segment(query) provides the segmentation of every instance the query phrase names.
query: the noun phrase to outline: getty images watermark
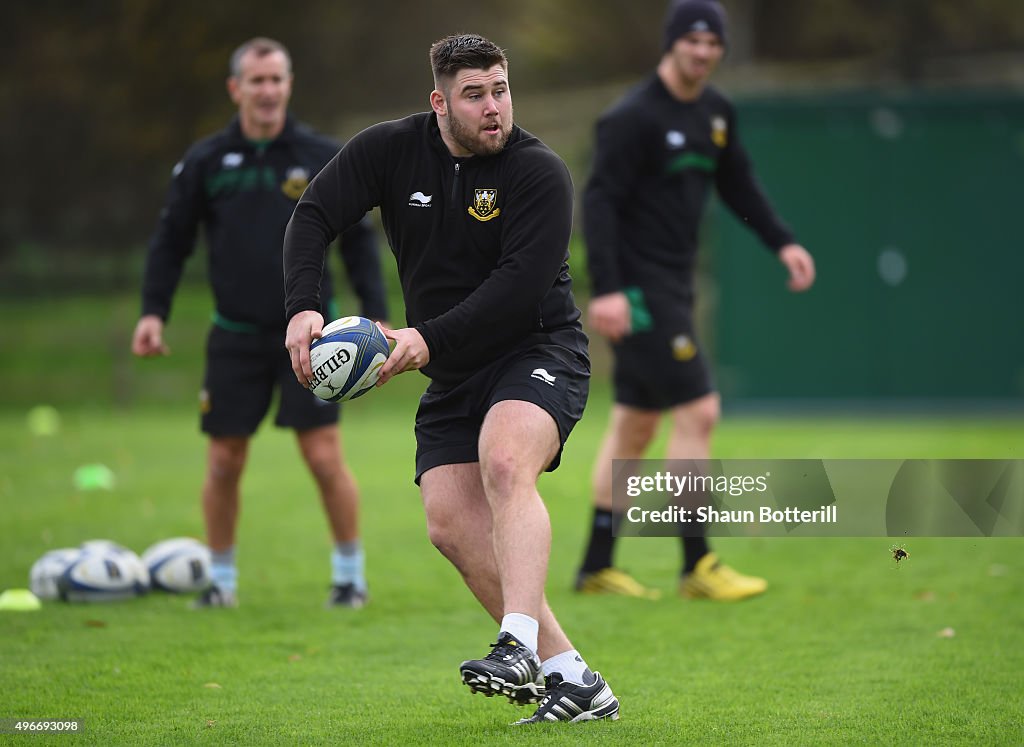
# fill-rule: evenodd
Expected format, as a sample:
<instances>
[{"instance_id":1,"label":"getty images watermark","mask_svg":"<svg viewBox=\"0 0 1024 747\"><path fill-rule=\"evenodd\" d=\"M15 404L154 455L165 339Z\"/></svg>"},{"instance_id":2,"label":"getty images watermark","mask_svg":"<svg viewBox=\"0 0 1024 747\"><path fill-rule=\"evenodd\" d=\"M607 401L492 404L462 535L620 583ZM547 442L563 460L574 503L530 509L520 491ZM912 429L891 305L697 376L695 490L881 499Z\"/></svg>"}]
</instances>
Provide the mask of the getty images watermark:
<instances>
[{"instance_id":1,"label":"getty images watermark","mask_svg":"<svg viewBox=\"0 0 1024 747\"><path fill-rule=\"evenodd\" d=\"M613 460L613 512L623 517L616 529L616 535L665 536L692 534L755 536L1024 536L1024 461L1009 460Z\"/></svg>"}]
</instances>

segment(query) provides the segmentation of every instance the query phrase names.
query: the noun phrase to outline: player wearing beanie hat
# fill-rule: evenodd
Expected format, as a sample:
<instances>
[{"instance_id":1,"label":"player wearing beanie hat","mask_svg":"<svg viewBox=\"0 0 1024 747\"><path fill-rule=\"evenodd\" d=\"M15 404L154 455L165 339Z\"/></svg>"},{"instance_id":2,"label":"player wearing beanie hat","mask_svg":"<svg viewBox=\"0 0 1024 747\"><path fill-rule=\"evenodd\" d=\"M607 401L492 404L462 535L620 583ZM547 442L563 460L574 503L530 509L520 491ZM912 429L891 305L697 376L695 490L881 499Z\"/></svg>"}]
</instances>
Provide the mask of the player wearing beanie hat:
<instances>
[{"instance_id":1,"label":"player wearing beanie hat","mask_svg":"<svg viewBox=\"0 0 1024 747\"><path fill-rule=\"evenodd\" d=\"M690 32L705 31L716 34L724 47L727 43L725 11L719 3L712 0L676 0L669 5L664 24L664 51L670 50L677 39Z\"/></svg>"},{"instance_id":2,"label":"player wearing beanie hat","mask_svg":"<svg viewBox=\"0 0 1024 747\"><path fill-rule=\"evenodd\" d=\"M593 513L590 538L575 584L582 593L608 593L651 599L659 595L612 564L617 529L627 515L629 504L613 503L613 461L644 458L664 417L673 425L664 458L700 464L710 458L712 432L719 418L720 402L705 352L695 333L694 306L699 227L712 190L779 260L787 271L791 291L806 291L814 282L814 260L777 215L760 186L738 132L734 107L725 95L707 83L726 52L726 17L721 5L710 0L672 0L665 17L663 54L654 72L602 115L597 125L593 164L583 197L583 226L593 293L587 312L589 326L612 343L614 404L608 428L593 469ZM683 597L730 601L761 594L768 587L765 579L741 574L721 563L706 541L703 524L680 525L683 555L679 591Z\"/></svg>"}]
</instances>

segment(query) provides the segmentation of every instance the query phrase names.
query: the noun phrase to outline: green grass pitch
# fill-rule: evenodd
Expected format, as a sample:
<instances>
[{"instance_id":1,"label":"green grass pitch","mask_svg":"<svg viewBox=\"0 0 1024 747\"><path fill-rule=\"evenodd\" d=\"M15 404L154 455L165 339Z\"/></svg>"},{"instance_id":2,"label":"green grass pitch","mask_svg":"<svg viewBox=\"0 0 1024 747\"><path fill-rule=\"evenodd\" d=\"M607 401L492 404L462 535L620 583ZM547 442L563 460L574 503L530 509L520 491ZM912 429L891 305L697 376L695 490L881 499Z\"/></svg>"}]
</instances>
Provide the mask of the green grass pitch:
<instances>
[{"instance_id":1,"label":"green grass pitch","mask_svg":"<svg viewBox=\"0 0 1024 747\"><path fill-rule=\"evenodd\" d=\"M99 605L46 604L40 613L0 613L0 718L82 718L85 731L80 737L32 737L33 743L138 744L518 743L739 744L952 743L1020 744L1023 733L1020 673L1024 667L1024 539L919 539L906 543L912 557L896 568L886 539L719 539L713 544L731 565L767 576L772 586L764 597L733 605L681 601L672 594L680 547L672 538L623 540L619 564L667 593L659 603L577 596L569 592L589 513L588 474L607 410L605 391L598 392L572 440L561 469L541 480L555 530L548 595L563 624L590 663L607 677L623 704L619 722L513 729L507 724L525 712L499 700L471 696L459 682L457 663L483 653L497 631L465 590L458 575L428 543L417 492L411 481L413 391L419 382L410 378L346 406L345 446L364 493L363 522L372 600L363 611L326 610L329 541L323 517L290 435L266 426L254 442L244 490L238 554L241 608L200 614L186 609L183 597L157 594L128 602ZM100 408L64 409L61 433L47 438L28 435L24 412L11 409L0 415L0 476L0 588L25 587L30 564L45 550L105 536L140 551L157 539L202 532L198 501L204 451L193 414L176 407L115 414ZM727 420L715 443L720 457L1019 457L1024 427L1017 421ZM70 480L75 467L96 461L108 465L118 477L114 490L78 492ZM0 735L0 743L22 744L25 736Z\"/></svg>"},{"instance_id":2,"label":"green grass pitch","mask_svg":"<svg viewBox=\"0 0 1024 747\"><path fill-rule=\"evenodd\" d=\"M626 539L618 547L618 564L666 593L659 603L577 596L569 592L590 515L589 473L608 410L607 383L597 376L586 414L571 438L561 468L540 481L555 531L547 593L563 624L588 661L606 676L623 704L620 722L512 728L507 724L529 711L471 694L459 683L458 662L484 653L497 632L447 562L429 544L412 472L412 417L422 376L408 374L346 407L343 440L364 494L362 518L372 599L364 611L324 610L329 580L329 537L313 488L290 435L265 426L254 441L245 482L238 551L241 608L209 613L189 612L184 598L157 594L123 603L97 605L46 604L40 613L0 612L0 718L82 718L85 732L75 738L0 734L0 744L210 745L415 744L1019 744L1023 743L1024 539L917 539L904 542L912 556L897 567L888 552L892 539L718 539L712 544L730 565L769 578L769 593L748 602L726 605L682 601L673 594L680 544L670 538ZM186 289L179 297L167 338L175 354L159 361L134 362L126 350L137 307L133 297L0 302L0 346L5 351L0 407L0 589L27 586L29 566L47 549L108 537L140 551L158 539L203 533L198 499L205 449L193 410L209 299ZM714 453L719 458L1024 458L1024 423L1019 419L726 419L716 435ZM58 406L63 428L52 437L32 437L25 423L28 407L44 401ZM112 491L75 491L71 477L77 466L106 464L118 478ZM47 342L56 328L62 330L59 367Z\"/></svg>"}]
</instances>

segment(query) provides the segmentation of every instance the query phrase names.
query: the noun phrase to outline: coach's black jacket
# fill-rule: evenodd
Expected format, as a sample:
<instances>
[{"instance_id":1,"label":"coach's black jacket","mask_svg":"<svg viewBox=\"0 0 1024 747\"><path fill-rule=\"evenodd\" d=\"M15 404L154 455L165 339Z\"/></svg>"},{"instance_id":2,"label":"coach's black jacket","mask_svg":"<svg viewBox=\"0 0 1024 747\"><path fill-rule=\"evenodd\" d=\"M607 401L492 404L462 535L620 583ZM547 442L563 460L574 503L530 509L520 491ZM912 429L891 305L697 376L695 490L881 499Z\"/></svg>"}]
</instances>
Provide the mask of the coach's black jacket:
<instances>
[{"instance_id":1,"label":"coach's black jacket","mask_svg":"<svg viewBox=\"0 0 1024 747\"><path fill-rule=\"evenodd\" d=\"M194 250L199 223L204 223L209 250L208 267L218 318L241 329L283 330L288 322L284 314L284 288L281 259L284 229L301 194L308 183L339 150L340 144L289 118L282 133L272 141L257 144L244 138L237 116L224 130L194 144L175 168L159 224L149 246L143 286L142 313L168 318L174 293L186 260ZM350 281L361 301L361 315L377 319L388 318L376 240L373 230L364 221L343 236L341 252ZM325 314L333 296L330 275L325 271L322 292Z\"/></svg>"},{"instance_id":2,"label":"coach's black jacket","mask_svg":"<svg viewBox=\"0 0 1024 747\"><path fill-rule=\"evenodd\" d=\"M454 158L442 141L434 113L424 113L376 125L355 136L317 176L298 204L285 236L286 311L289 318L300 311L320 308L318 288L325 247L338 232L356 223L371 208L379 205L384 228L397 260L409 324L421 333L430 351L430 362L422 371L441 386L459 382L475 370L509 352L546 341L563 346L587 362L586 340L572 294L567 262L573 204L572 180L562 160L535 137L515 125L505 148L498 155Z\"/></svg>"},{"instance_id":3,"label":"coach's black jacket","mask_svg":"<svg viewBox=\"0 0 1024 747\"><path fill-rule=\"evenodd\" d=\"M712 186L735 215L774 252L794 240L792 233L776 214L754 174L751 161L739 137L734 107L724 95L709 85L695 101L682 102L673 97L656 74L651 74L602 115L597 125L594 163L583 197L583 220L589 270L595 296L633 286L688 304L693 301L693 273L698 247L698 230Z\"/></svg>"}]
</instances>

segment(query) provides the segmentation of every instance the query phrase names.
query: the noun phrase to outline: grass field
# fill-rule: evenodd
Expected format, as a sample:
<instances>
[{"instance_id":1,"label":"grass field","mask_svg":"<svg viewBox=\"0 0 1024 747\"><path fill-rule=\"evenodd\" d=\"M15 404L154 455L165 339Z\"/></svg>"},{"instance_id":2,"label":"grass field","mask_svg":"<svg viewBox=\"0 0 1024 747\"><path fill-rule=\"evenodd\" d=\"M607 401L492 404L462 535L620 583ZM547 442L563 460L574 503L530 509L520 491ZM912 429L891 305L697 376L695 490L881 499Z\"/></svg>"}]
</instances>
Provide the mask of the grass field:
<instances>
[{"instance_id":1,"label":"grass field","mask_svg":"<svg viewBox=\"0 0 1024 747\"><path fill-rule=\"evenodd\" d=\"M165 595L106 605L47 604L37 613L0 613L0 718L82 718L85 732L75 738L0 734L0 744L75 743L100 745L405 743L842 744L1023 743L1024 539L916 539L906 543L911 559L895 567L885 537L850 539L717 539L713 543L730 565L766 576L772 585L765 596L735 606L685 602L672 594L680 556L678 542L665 538L623 540L618 563L667 594L659 603L576 596L569 591L589 518L589 471L607 413L607 384L598 376L585 418L574 432L560 470L541 479L555 531L548 596L579 649L609 680L623 704L620 722L517 729L507 725L527 711L469 694L458 680L457 663L483 654L497 631L427 539L418 494L411 482L413 409L423 378L410 373L345 409L345 445L364 492L363 523L372 601L362 612L327 610L329 538L312 486L289 435L266 426L255 440L246 477L239 539L240 609L191 613L184 598ZM0 408L0 589L25 586L30 565L46 550L96 538L111 538L138 551L167 536L203 534L198 499L205 450L192 409L208 303L202 293L181 295L169 335L173 357L136 363L126 353L136 307L133 297L1 304L0 344L5 350ZM716 437L715 455L722 458L1024 458L1024 423L1019 419L726 417ZM25 424L29 406L46 401L58 407L63 424L56 436L33 436ZM72 483L75 468L104 463L118 478L113 491L78 491ZM59 351L45 344L61 330Z\"/></svg>"},{"instance_id":2,"label":"grass field","mask_svg":"<svg viewBox=\"0 0 1024 747\"><path fill-rule=\"evenodd\" d=\"M556 743L704 744L923 743L1020 744L1024 735L1020 673L1024 665L1024 539L918 539L907 545L912 557L896 568L886 539L719 539L714 544L732 565L766 575L773 585L765 596L736 606L686 602L671 595L680 549L671 538L624 540L618 558L632 573L668 592L660 603L575 596L568 591L584 538L589 462L603 426L604 398L597 394L559 471L542 479L556 535L548 590L552 603L585 657L609 679L622 703L621 721L513 730L507 724L523 712L501 701L470 696L457 679L457 662L483 653L496 632L452 570L428 542L411 472L411 397L382 390L347 407L347 449L365 494L364 521L372 604L360 612L326 610L329 542L323 520L289 435L266 427L254 443L240 530L241 608L211 613L190 612L181 597L158 595L104 606L49 603L38 613L0 613L0 717L83 718L86 732L79 737L33 737L33 741L99 744ZM157 539L202 532L197 496L204 454L192 414L179 408L118 413L88 408L65 411L61 433L48 439L28 435L23 414L11 409L0 416L1 588L26 586L31 563L45 550L106 536L140 551ZM725 420L715 447L720 456L1020 457L1024 425L1014 421ZM71 485L74 468L95 461L108 465L119 479L113 491L77 492ZM0 741L18 745L29 737L6 735Z\"/></svg>"}]
</instances>

